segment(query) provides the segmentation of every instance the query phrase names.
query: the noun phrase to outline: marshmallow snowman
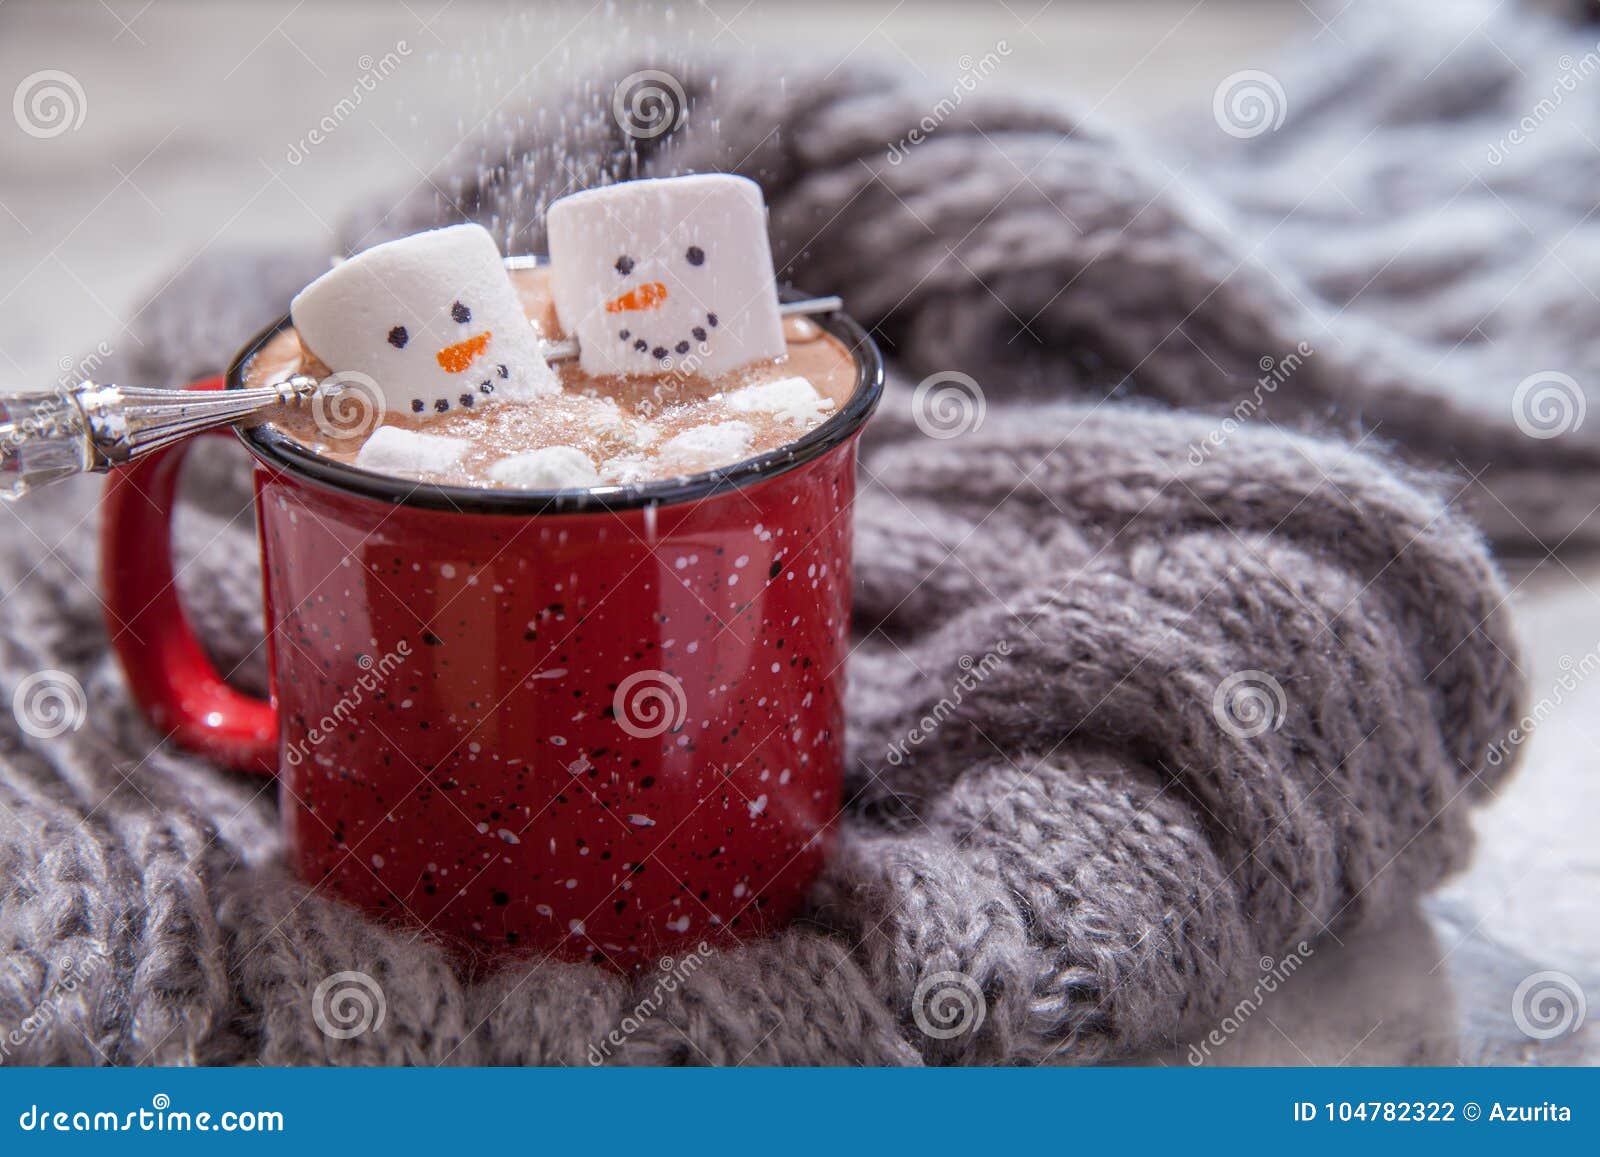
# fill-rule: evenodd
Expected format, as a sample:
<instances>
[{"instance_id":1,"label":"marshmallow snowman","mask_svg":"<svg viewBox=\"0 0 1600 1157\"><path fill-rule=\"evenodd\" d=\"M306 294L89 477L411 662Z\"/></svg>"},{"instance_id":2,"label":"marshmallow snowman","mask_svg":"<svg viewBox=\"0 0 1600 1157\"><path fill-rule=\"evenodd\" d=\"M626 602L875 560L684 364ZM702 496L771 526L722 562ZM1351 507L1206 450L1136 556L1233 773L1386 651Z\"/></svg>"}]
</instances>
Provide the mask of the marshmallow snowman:
<instances>
[{"instance_id":1,"label":"marshmallow snowman","mask_svg":"<svg viewBox=\"0 0 1600 1157\"><path fill-rule=\"evenodd\" d=\"M558 318L566 333L578 337L581 369L592 375L647 375L673 370L713 377L752 362L783 356L785 341L760 186L747 179L725 173L623 182L566 196L551 204L547 218L552 290Z\"/></svg>"},{"instance_id":2,"label":"marshmallow snowman","mask_svg":"<svg viewBox=\"0 0 1600 1157\"><path fill-rule=\"evenodd\" d=\"M523 400L560 391L559 379L540 353L537 338L520 305L495 242L484 228L471 224L448 227L377 245L337 265L298 294L291 303L291 317L305 347L334 372L358 372L374 380L391 410L431 417L504 399Z\"/></svg>"}]
</instances>

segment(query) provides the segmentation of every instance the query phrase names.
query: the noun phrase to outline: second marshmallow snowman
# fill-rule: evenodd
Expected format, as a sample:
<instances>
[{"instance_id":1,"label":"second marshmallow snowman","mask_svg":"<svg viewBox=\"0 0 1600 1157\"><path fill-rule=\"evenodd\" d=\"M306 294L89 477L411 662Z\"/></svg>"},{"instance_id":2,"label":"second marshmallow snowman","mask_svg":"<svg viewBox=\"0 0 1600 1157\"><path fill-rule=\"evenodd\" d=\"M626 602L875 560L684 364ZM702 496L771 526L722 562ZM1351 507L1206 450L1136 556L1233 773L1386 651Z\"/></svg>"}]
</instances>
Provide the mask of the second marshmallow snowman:
<instances>
[{"instance_id":1,"label":"second marshmallow snowman","mask_svg":"<svg viewBox=\"0 0 1600 1157\"><path fill-rule=\"evenodd\" d=\"M547 214L552 287L558 318L567 333L578 337L581 369L592 375L648 375L670 370L713 377L749 363L782 356L785 345L761 189L753 181L725 173L635 180L576 193L553 202Z\"/></svg>"}]
</instances>

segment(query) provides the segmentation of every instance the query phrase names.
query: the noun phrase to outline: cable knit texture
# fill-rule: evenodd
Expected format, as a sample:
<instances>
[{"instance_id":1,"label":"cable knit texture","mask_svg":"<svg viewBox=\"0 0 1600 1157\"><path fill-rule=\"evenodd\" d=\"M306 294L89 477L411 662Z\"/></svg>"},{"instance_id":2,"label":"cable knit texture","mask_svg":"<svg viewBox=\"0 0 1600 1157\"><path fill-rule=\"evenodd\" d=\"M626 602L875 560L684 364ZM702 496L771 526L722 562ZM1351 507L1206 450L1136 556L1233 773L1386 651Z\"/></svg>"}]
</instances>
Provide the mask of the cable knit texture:
<instances>
[{"instance_id":1,"label":"cable knit texture","mask_svg":"<svg viewBox=\"0 0 1600 1157\"><path fill-rule=\"evenodd\" d=\"M1540 442L1519 433L1509 404L1516 352L1535 345L1574 374L1596 365L1590 324L1541 310L1526 286L1479 322L1473 303L1516 280L1502 253L1525 243L1465 226L1479 193L1439 210L1459 182L1449 163L1405 145L1519 107L1535 87L1510 60L1466 50L1424 77L1383 17L1330 61L1287 74L1296 112L1279 133L1164 167L1054 109L981 94L892 166L884 152L926 114L930 94L871 68L789 73L782 88L737 68L681 71L693 104L681 130L642 147L608 120L610 77L566 95L571 134L511 140L491 175L440 173L454 206L432 196L352 220L346 247L464 216L487 222L515 249L539 249L541 208L571 182L729 167L763 181L785 278L843 296L891 354L892 380L862 457L848 798L837 850L803 921L769 941L714 953L681 984L546 961L468 975L428 938L377 924L284 877L273 790L163 745L132 707L100 622L90 482L1 513L0 694L46 668L71 673L89 700L86 727L42 739L0 714L0 1027L30 1026L4 1060L80 1064L857 1064L1102 1062L1202 1035L1256 982L1262 959L1393 913L1465 862L1470 808L1506 771L1488 756L1515 716L1519 689L1501 579L1462 503L1474 498L1497 538L1522 546L1582 533L1597 461L1589 429ZM247 690L265 685L246 462L238 450L208 443L192 453L179 541L186 599L220 663ZM148 313L141 351L118 371L130 381L170 384L212 370L322 265L319 254L227 255L199 260ZM1552 132L1530 141L1522 192L1544 240L1592 234L1579 205L1597 160ZM313 1011L318 984L346 969L370 975L386 997L382 1027L349 1038L322 1032ZM931 438L914 382L939 370L970 374L984 392L985 420L953 438ZM1382 193L1384 212L1293 209L1357 126L1378 142L1338 178ZM1262 372L1305 342L1316 349L1247 419L1221 423ZM1532 22L1499 42L1547 53L1565 31ZM1509 339L1439 359L1470 323ZM1405 214L1439 214L1432 241L1403 244ZM1559 181L1533 159L1561 149L1570 163Z\"/></svg>"}]
</instances>

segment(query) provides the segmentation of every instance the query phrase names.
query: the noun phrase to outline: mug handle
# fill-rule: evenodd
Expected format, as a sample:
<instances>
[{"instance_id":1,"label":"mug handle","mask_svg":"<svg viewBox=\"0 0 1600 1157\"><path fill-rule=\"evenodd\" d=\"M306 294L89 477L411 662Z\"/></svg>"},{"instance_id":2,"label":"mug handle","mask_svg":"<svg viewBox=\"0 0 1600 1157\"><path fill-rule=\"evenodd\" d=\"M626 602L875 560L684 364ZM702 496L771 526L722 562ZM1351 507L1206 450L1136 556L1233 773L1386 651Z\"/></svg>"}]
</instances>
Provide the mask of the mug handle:
<instances>
[{"instance_id":1,"label":"mug handle","mask_svg":"<svg viewBox=\"0 0 1600 1157\"><path fill-rule=\"evenodd\" d=\"M276 773L278 724L275 704L237 691L228 685L207 656L181 605L172 564L172 519L181 464L193 439L187 439L110 472L102 506L101 557L106 621L111 640L134 697L152 723L180 745L233 769L271 776ZM219 376L192 384L194 390L222 389L224 381ZM231 435L229 427L205 433Z\"/></svg>"}]
</instances>

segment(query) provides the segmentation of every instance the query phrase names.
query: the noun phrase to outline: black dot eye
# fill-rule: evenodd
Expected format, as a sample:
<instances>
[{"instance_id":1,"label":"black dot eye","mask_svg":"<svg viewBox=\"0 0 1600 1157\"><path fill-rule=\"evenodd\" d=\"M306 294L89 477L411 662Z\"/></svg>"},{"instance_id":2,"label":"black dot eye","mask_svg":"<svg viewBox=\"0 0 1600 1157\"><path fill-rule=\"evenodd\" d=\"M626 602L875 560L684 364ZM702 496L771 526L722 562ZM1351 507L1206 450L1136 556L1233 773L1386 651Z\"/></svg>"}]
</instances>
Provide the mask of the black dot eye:
<instances>
[{"instance_id":1,"label":"black dot eye","mask_svg":"<svg viewBox=\"0 0 1600 1157\"><path fill-rule=\"evenodd\" d=\"M699 266L703 264L705 260L705 253L699 246L692 246L687 249L685 256L689 264L693 266Z\"/></svg>"},{"instance_id":2,"label":"black dot eye","mask_svg":"<svg viewBox=\"0 0 1600 1157\"><path fill-rule=\"evenodd\" d=\"M615 264L615 268L619 275L626 276L632 272L635 266L634 260L630 256L623 255L618 258Z\"/></svg>"},{"instance_id":3,"label":"black dot eye","mask_svg":"<svg viewBox=\"0 0 1600 1157\"><path fill-rule=\"evenodd\" d=\"M403 326L395 326L388 333L388 342L397 349L404 349L409 340L408 330Z\"/></svg>"},{"instance_id":4,"label":"black dot eye","mask_svg":"<svg viewBox=\"0 0 1600 1157\"><path fill-rule=\"evenodd\" d=\"M470 322L472 317L470 309L465 305L459 301L452 304L451 313L453 320L459 324L466 324Z\"/></svg>"}]
</instances>

